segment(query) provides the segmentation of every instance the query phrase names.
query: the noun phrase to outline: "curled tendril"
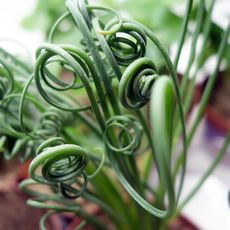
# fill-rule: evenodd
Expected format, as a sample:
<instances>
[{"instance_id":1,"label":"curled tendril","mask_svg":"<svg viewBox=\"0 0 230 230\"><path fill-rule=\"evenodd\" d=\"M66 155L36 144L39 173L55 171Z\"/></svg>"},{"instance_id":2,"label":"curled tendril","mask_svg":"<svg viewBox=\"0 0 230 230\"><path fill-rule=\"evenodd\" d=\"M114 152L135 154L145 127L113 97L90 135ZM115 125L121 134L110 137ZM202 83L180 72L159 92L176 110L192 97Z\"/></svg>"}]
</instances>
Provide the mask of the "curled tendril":
<instances>
[{"instance_id":1,"label":"curled tendril","mask_svg":"<svg viewBox=\"0 0 230 230\"><path fill-rule=\"evenodd\" d=\"M123 106L128 109L138 109L145 105L148 101L149 100L152 86L155 80L158 76L156 72L156 68L153 62L148 58L141 58L131 63L126 70L125 70L119 83L119 98Z\"/></svg>"},{"instance_id":2,"label":"curled tendril","mask_svg":"<svg viewBox=\"0 0 230 230\"><path fill-rule=\"evenodd\" d=\"M22 125L26 135L34 139L38 139L41 138L45 140L54 137L58 136L62 133L61 132L66 125L68 125L73 122L73 114L69 112L62 111L58 109L54 108L50 108L45 111L42 114L40 119L40 123L30 132L26 131L23 122Z\"/></svg>"},{"instance_id":3,"label":"curled tendril","mask_svg":"<svg viewBox=\"0 0 230 230\"><path fill-rule=\"evenodd\" d=\"M56 214L59 212L53 211L48 211L48 212L44 214L41 218L39 223L40 225L40 229L45 230L49 229L47 228L46 225L48 221L51 216Z\"/></svg>"},{"instance_id":4,"label":"curled tendril","mask_svg":"<svg viewBox=\"0 0 230 230\"><path fill-rule=\"evenodd\" d=\"M50 137L54 136L58 136L62 128L61 115L61 113L53 110L51 110L46 112L42 115L40 129L36 131L36 134L43 136L50 136Z\"/></svg>"},{"instance_id":5,"label":"curled tendril","mask_svg":"<svg viewBox=\"0 0 230 230\"><path fill-rule=\"evenodd\" d=\"M104 133L104 139L107 146L110 150L128 155L133 153L139 148L141 140L141 137L142 131L140 126L135 119L135 118L131 117L121 116L112 116L106 123L106 129ZM114 142L114 136L117 137L116 142Z\"/></svg>"},{"instance_id":6,"label":"curled tendril","mask_svg":"<svg viewBox=\"0 0 230 230\"><path fill-rule=\"evenodd\" d=\"M119 30L115 33L107 35L106 38L112 52L118 64L122 66L127 66L137 59L144 56L146 51L147 38L143 30L138 26L133 23L125 22L123 22ZM113 28L115 25L117 28L117 22L112 20L110 24L109 22L106 28Z\"/></svg>"},{"instance_id":7,"label":"curled tendril","mask_svg":"<svg viewBox=\"0 0 230 230\"><path fill-rule=\"evenodd\" d=\"M77 109L70 108L67 106L61 106L53 99L49 96L48 95L43 87L42 88L41 80L49 87L57 91L65 91L71 89L77 89L82 87L82 84L79 85L76 81L77 76L73 68L77 69L76 68L75 66L68 65L68 60L65 60L69 58L70 58L79 65L82 66L81 68L86 76L89 77L89 71L86 65L77 53L70 52L72 51L66 52L63 48L62 50L59 46L50 45L46 46L43 48L43 52L41 52L38 56L35 72L35 81L40 93L46 101L56 107L67 110L75 110ZM56 62L54 61L58 61L60 62L62 66L64 66L70 70L72 70L73 74L74 74L71 82L69 83L64 82L64 81L57 78L50 72L46 66L52 62ZM81 110L87 109L85 107L80 109ZM59 54L59 59L54 59L58 56Z\"/></svg>"},{"instance_id":8,"label":"curled tendril","mask_svg":"<svg viewBox=\"0 0 230 230\"><path fill-rule=\"evenodd\" d=\"M26 123L22 122L20 124L20 120L16 115L18 108L18 101L20 94L10 94L9 96L5 97L2 101L1 107L4 120L4 129L1 130L1 133L5 134L6 139L4 147L4 155L6 159L11 159L20 153L20 157L22 161L24 161L31 157L35 151L36 147L40 144L42 140L59 135L64 126L70 123L73 119L72 113L62 112L56 109L49 109L43 112L39 124L35 125L34 119L31 115L30 107L19 107L19 111L26 110ZM34 101L31 97L27 96L26 98L33 103ZM37 105L37 102L32 105ZM19 117L23 115L22 112ZM11 139L14 140L12 143Z\"/></svg>"},{"instance_id":9,"label":"curled tendril","mask_svg":"<svg viewBox=\"0 0 230 230\"><path fill-rule=\"evenodd\" d=\"M21 129L25 135L26 135L33 139L41 138L46 139L50 137L58 136L65 125L71 123L73 120L73 114L70 112L62 111L56 108L51 108L45 109L45 107L40 105L37 101L30 97L29 96L28 90L31 84L33 79L33 74L26 84L20 96L19 111L19 122ZM32 102L37 109L42 113L40 120L40 124L38 125L34 125L32 130L30 126L29 129L26 128L24 120L24 110L26 110L25 102L28 101Z\"/></svg>"},{"instance_id":10,"label":"curled tendril","mask_svg":"<svg viewBox=\"0 0 230 230\"><path fill-rule=\"evenodd\" d=\"M63 112L60 110L51 108L44 112L40 120L40 125L37 130L35 130L36 135L41 136L46 138L53 137L60 135L61 131L66 124L70 124L73 120L73 114L71 113Z\"/></svg>"},{"instance_id":11,"label":"curled tendril","mask_svg":"<svg viewBox=\"0 0 230 230\"><path fill-rule=\"evenodd\" d=\"M43 215L40 220L40 229L42 230L46 230L50 229L46 227L47 224L49 219L50 219L51 216L56 214L56 215L60 213L60 211L49 211ZM87 225L87 221L84 220L82 221L78 224L79 225L75 227L75 230L81 230ZM57 226L59 226L58 224Z\"/></svg>"},{"instance_id":12,"label":"curled tendril","mask_svg":"<svg viewBox=\"0 0 230 230\"><path fill-rule=\"evenodd\" d=\"M31 177L36 181L40 183L48 184L52 186L58 186L60 190L64 197L71 198L76 198L80 196L85 190L87 185L87 176L84 170L89 160L87 152L79 146L71 144L64 144L64 139L59 137L55 137L57 138L52 138L44 142L38 148L36 154L37 155L33 160L30 165L29 170ZM79 190L71 185L75 184L75 183L82 187ZM37 170L40 165L41 167L41 175L37 174ZM83 178L84 182L82 184L79 180L79 178Z\"/></svg>"},{"instance_id":13,"label":"curled tendril","mask_svg":"<svg viewBox=\"0 0 230 230\"><path fill-rule=\"evenodd\" d=\"M65 91L71 89L77 89L84 86L90 98L95 104L97 103L92 91L90 84L91 73L89 69L87 55L82 51L73 46L59 46L51 44L44 44L37 52L37 60L35 68L35 74L34 76L36 85L41 95L47 102L56 107L63 110L70 111L80 111L85 110L90 108L90 105L81 107L75 107L67 103L60 104L61 97L56 95L52 97L48 95L47 91L42 85L42 80L47 86L56 91ZM53 57L59 57L58 61L61 60L61 63L68 67L67 68L73 72L73 77L71 82L67 83L57 78L50 72L46 66L48 64L51 62ZM77 77L79 77L82 83L79 85L76 81Z\"/></svg>"}]
</instances>

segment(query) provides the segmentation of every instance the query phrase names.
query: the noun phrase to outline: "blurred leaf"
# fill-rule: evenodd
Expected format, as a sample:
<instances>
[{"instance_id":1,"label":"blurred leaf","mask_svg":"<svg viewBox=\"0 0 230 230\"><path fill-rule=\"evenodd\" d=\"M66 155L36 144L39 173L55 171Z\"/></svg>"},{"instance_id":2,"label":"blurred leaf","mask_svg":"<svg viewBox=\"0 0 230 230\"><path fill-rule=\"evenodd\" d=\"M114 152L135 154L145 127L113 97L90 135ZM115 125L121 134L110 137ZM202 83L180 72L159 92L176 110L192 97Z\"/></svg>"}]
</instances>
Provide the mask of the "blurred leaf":
<instances>
[{"instance_id":1,"label":"blurred leaf","mask_svg":"<svg viewBox=\"0 0 230 230\"><path fill-rule=\"evenodd\" d=\"M22 26L23 26L28 29L32 30L33 29L40 30L44 31L47 35L54 22L56 21L58 17L66 11L65 6L65 0L38 0L37 3L35 10L28 16L22 21Z\"/></svg>"}]
</instances>

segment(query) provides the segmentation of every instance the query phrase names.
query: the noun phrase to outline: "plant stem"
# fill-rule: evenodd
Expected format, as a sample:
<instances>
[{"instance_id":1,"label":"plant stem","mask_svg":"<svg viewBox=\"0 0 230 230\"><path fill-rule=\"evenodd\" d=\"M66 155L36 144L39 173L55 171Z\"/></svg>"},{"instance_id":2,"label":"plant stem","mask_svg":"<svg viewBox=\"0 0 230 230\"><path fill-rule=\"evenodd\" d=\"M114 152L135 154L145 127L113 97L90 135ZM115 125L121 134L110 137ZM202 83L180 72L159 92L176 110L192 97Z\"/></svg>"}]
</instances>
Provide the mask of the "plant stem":
<instances>
[{"instance_id":1,"label":"plant stem","mask_svg":"<svg viewBox=\"0 0 230 230\"><path fill-rule=\"evenodd\" d=\"M193 0L188 0L187 3L186 8L186 12L184 17L182 26L180 34L179 44L176 55L174 62L174 66L177 71L177 68L181 52L183 44L184 44L184 42L187 30L189 19L192 7Z\"/></svg>"}]
</instances>

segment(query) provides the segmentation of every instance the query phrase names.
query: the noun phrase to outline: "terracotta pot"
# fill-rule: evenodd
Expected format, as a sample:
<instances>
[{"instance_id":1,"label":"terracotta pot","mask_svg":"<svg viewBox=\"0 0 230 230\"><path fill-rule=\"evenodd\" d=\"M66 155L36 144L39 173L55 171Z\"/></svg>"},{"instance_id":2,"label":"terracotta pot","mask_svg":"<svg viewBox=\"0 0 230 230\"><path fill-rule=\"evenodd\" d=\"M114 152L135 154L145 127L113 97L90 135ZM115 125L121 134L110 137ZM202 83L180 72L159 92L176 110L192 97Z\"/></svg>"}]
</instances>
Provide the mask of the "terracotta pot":
<instances>
[{"instance_id":1,"label":"terracotta pot","mask_svg":"<svg viewBox=\"0 0 230 230\"><path fill-rule=\"evenodd\" d=\"M35 208L27 205L26 202L30 197L25 194L19 190L19 182L23 180L28 178L28 169L30 161L23 163L20 162L16 159L8 161L1 159L0 164L0 225L0 229L13 230L15 229L20 230L29 229L27 230L34 229L32 230L40 229L39 224L40 218L44 215L46 211L42 209ZM52 215L47 222L47 230L62 230L62 222L59 215Z\"/></svg>"},{"instance_id":2,"label":"terracotta pot","mask_svg":"<svg viewBox=\"0 0 230 230\"><path fill-rule=\"evenodd\" d=\"M0 203L1 207L0 212L0 229L14 230L12 229L23 230L27 229L40 230L39 224L40 218L44 215L45 211L44 210L35 208L27 205L26 202L29 198L28 196L23 193L19 191L0 191ZM62 224L61 219L56 215L52 215L47 222L47 230L62 230Z\"/></svg>"},{"instance_id":3,"label":"terracotta pot","mask_svg":"<svg viewBox=\"0 0 230 230\"><path fill-rule=\"evenodd\" d=\"M115 230L116 229L105 214L99 207L93 207L93 211L90 213L92 214L102 221L104 223L107 225L108 229L113 230ZM74 216L70 219L69 220L67 225L65 229L66 230L73 230L83 222L82 218ZM83 230L95 230L97 229L93 226L89 224L87 224L84 228L83 226ZM88 204L89 206L91 205L89 204Z\"/></svg>"},{"instance_id":4,"label":"terracotta pot","mask_svg":"<svg viewBox=\"0 0 230 230\"><path fill-rule=\"evenodd\" d=\"M227 72L220 72L217 77L216 83L209 101L208 105L206 109L206 114L207 120L211 125L212 127L223 134L226 134L230 129L230 77ZM207 84L207 80L203 85L203 90Z\"/></svg>"},{"instance_id":5,"label":"terracotta pot","mask_svg":"<svg viewBox=\"0 0 230 230\"><path fill-rule=\"evenodd\" d=\"M193 224L190 220L185 217L181 215L180 217L175 220L171 223L170 224L169 229L172 230L199 230L199 228Z\"/></svg>"},{"instance_id":6,"label":"terracotta pot","mask_svg":"<svg viewBox=\"0 0 230 230\"><path fill-rule=\"evenodd\" d=\"M200 229L196 226L189 220L185 217L184 216L180 216L177 219L172 221L167 228L169 230L198 230ZM113 230L117 229L113 226L112 226L109 220L100 209L99 207L94 214L96 216L100 219L107 225L109 229ZM72 220L65 229L66 230L74 230L74 229L81 224L82 220L80 217L74 217ZM83 227L83 230L95 230L97 229L90 225L85 225L87 226Z\"/></svg>"},{"instance_id":7,"label":"terracotta pot","mask_svg":"<svg viewBox=\"0 0 230 230\"><path fill-rule=\"evenodd\" d=\"M210 105L209 105L206 110L207 119L208 121L213 127L214 128L224 134L226 134L230 129L230 119L224 116L214 107Z\"/></svg>"}]
</instances>

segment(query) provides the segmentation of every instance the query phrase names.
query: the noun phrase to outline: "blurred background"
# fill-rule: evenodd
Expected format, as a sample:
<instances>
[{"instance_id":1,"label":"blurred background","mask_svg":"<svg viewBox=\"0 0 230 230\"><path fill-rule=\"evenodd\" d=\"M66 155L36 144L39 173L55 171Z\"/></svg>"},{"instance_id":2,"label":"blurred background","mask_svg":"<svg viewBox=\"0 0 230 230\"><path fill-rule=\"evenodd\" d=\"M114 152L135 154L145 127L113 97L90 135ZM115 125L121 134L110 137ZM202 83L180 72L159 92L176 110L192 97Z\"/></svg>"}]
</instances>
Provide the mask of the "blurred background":
<instances>
[{"instance_id":1,"label":"blurred background","mask_svg":"<svg viewBox=\"0 0 230 230\"><path fill-rule=\"evenodd\" d=\"M192 186L197 180L213 159L218 151L225 136L230 127L230 50L228 45L228 50L223 64L212 96L204 118L200 126L189 153L187 172L184 194L189 191ZM0 1L0 46L8 47L9 50L16 49L11 41L17 41L25 45L29 51L33 60L36 49L42 42L46 41L51 27L55 21L61 14L65 12L65 0L8 0L6 1ZM123 16L133 18L141 22L153 30L162 42L167 48L173 58L185 8L186 1L182 0L113 0L90 0L94 4L102 4L120 10ZM194 198L185 208L183 212L185 216L198 226L199 229L210 230L226 230L230 229L230 212L228 198L230 187L230 149L228 149L228 153L225 158ZM207 60L199 72L198 75L196 95L194 95L194 107L193 112L195 112L204 85L214 66L215 60L215 54L219 43L222 30L226 28L230 17L230 0L217 0L212 15L211 43L206 51ZM14 187L13 181L17 170L9 175L8 170L1 162L0 177L0 202L1 208L10 204L7 200L17 199L12 195L6 198L2 191L7 190L7 187ZM63 43L68 42L74 44L76 34L73 30L73 25L69 24L63 24L56 36L57 42ZM178 74L183 75L186 64L188 60L188 54L192 40L188 38L182 52L182 56L178 68ZM157 51L150 54L156 60L158 65L162 65L162 61L160 56ZM197 0L194 5L191 17L195 18ZM4 227L0 219L0 229L12 229L9 227ZM194 30L192 21L189 25L190 33ZM19 202L19 206L23 204Z\"/></svg>"}]
</instances>

